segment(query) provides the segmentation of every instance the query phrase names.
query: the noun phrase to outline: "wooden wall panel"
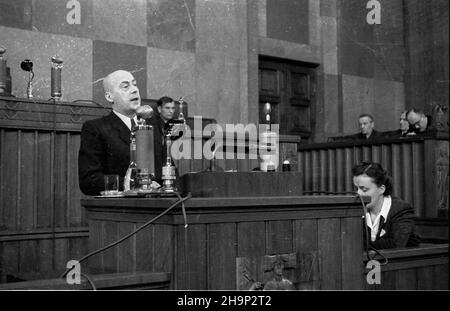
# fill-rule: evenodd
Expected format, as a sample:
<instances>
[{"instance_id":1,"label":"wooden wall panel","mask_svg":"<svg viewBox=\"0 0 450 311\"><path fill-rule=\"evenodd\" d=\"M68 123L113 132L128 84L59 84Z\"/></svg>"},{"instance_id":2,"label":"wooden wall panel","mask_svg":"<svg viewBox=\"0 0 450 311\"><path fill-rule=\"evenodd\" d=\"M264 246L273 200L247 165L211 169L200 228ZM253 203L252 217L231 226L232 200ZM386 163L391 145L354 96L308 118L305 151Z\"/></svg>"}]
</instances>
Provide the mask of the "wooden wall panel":
<instances>
[{"instance_id":1,"label":"wooden wall panel","mask_svg":"<svg viewBox=\"0 0 450 311\"><path fill-rule=\"evenodd\" d=\"M18 229L23 230L29 230L35 227L35 218L34 216L37 211L35 209L35 193L36 191L34 181L34 177L36 174L37 167L34 166L34 159L36 155L34 146L35 142L35 136L33 132L27 131L21 131L19 141L19 168L18 172L19 177L18 192L18 222ZM41 194L45 197L47 193L45 192Z\"/></svg>"},{"instance_id":2,"label":"wooden wall panel","mask_svg":"<svg viewBox=\"0 0 450 311\"><path fill-rule=\"evenodd\" d=\"M51 180L60 172L65 172L66 168L62 166L58 167L59 171L54 169L52 163L53 155L52 144L54 135L50 133L39 133L34 130L35 142L35 158L34 169L38 171L34 174L35 196L37 220L34 227L39 228L51 228L54 216L54 211L59 210L64 210L64 204L58 204L54 197L55 192L65 197L66 193L65 189L60 189L60 191L55 191L52 186L62 184L66 181L66 179L62 179L55 183ZM62 150L56 154L65 154L64 150ZM65 227L64 221L60 227ZM59 206L56 210L55 206ZM64 215L60 218L64 219Z\"/></svg>"},{"instance_id":3,"label":"wooden wall panel","mask_svg":"<svg viewBox=\"0 0 450 311\"><path fill-rule=\"evenodd\" d=\"M428 266L430 267L425 267L417 268L416 272L417 274L417 289L420 290L432 290L433 288L433 266Z\"/></svg>"},{"instance_id":4,"label":"wooden wall panel","mask_svg":"<svg viewBox=\"0 0 450 311\"><path fill-rule=\"evenodd\" d=\"M318 252L318 219L306 219L304 220L298 220L294 221L294 235L293 242L294 252L306 254L308 253L313 256L315 255L310 272L307 277L308 281L304 281L300 282L298 289L305 290L316 290L320 289L319 260L320 256Z\"/></svg>"},{"instance_id":5,"label":"wooden wall panel","mask_svg":"<svg viewBox=\"0 0 450 311\"><path fill-rule=\"evenodd\" d=\"M18 230L18 203L17 199L19 194L18 189L19 173L19 161L20 131L2 130L2 177L2 182L1 186L2 194L0 199L2 204L1 209L2 212L3 228L10 230Z\"/></svg>"},{"instance_id":6,"label":"wooden wall panel","mask_svg":"<svg viewBox=\"0 0 450 311\"><path fill-rule=\"evenodd\" d=\"M154 232L154 226L150 225L136 234L136 271L154 271L154 258L156 255L154 251L154 245L155 241ZM139 223L136 227L140 227L143 223Z\"/></svg>"},{"instance_id":7,"label":"wooden wall panel","mask_svg":"<svg viewBox=\"0 0 450 311\"><path fill-rule=\"evenodd\" d=\"M55 174L54 193L55 200L54 201L54 206L56 206L54 213L54 221L56 227L64 227L68 225L68 209L70 192L68 183L69 183L68 173L70 169L68 165L67 160L71 151L67 147L69 143L69 134L60 134L55 136L55 147L58 149L54 151L54 170ZM46 171L50 171L48 167ZM50 204L48 200L46 204Z\"/></svg>"},{"instance_id":8,"label":"wooden wall panel","mask_svg":"<svg viewBox=\"0 0 450 311\"><path fill-rule=\"evenodd\" d=\"M136 235L133 235L116 246L118 255L117 256L118 265L117 272L125 272L136 271ZM136 225L133 223L118 223L118 231L117 240L132 232L136 229Z\"/></svg>"},{"instance_id":9,"label":"wooden wall panel","mask_svg":"<svg viewBox=\"0 0 450 311\"><path fill-rule=\"evenodd\" d=\"M396 290L413 290L417 288L417 284L416 269L402 269L404 270L399 270L397 271L396 282Z\"/></svg>"},{"instance_id":10,"label":"wooden wall panel","mask_svg":"<svg viewBox=\"0 0 450 311\"><path fill-rule=\"evenodd\" d=\"M448 290L449 288L449 266L448 261L446 264L434 266L434 273L433 277L434 285L434 289L439 290Z\"/></svg>"},{"instance_id":11,"label":"wooden wall panel","mask_svg":"<svg viewBox=\"0 0 450 311\"><path fill-rule=\"evenodd\" d=\"M413 197L412 193L413 189L412 166L412 144L402 144L401 149L402 158L401 165L402 165L401 170L401 177L402 191L399 196L408 202L413 202Z\"/></svg>"},{"instance_id":12,"label":"wooden wall panel","mask_svg":"<svg viewBox=\"0 0 450 311\"><path fill-rule=\"evenodd\" d=\"M248 257L262 255L266 254L265 233L266 231L264 222L250 223L252 222L241 222L237 224L238 253L238 257Z\"/></svg>"},{"instance_id":13,"label":"wooden wall panel","mask_svg":"<svg viewBox=\"0 0 450 311\"><path fill-rule=\"evenodd\" d=\"M98 249L103 246L102 241L103 235L102 230L103 232L103 227L101 221L89 221L89 239L88 246L89 250L94 250ZM92 255L89 259L87 259L86 263L94 272L101 273L103 266L103 258L102 254Z\"/></svg>"},{"instance_id":14,"label":"wooden wall panel","mask_svg":"<svg viewBox=\"0 0 450 311\"><path fill-rule=\"evenodd\" d=\"M321 289L342 289L342 274L341 235L340 220L336 218L332 218L328 219L318 219L318 238L320 257Z\"/></svg>"},{"instance_id":15,"label":"wooden wall panel","mask_svg":"<svg viewBox=\"0 0 450 311\"><path fill-rule=\"evenodd\" d=\"M117 247L113 247L97 255L102 257L102 271L105 273L113 272L117 271L118 267L118 260L119 252ZM103 222L102 225L101 237L103 244L101 247L105 246L117 240L119 236L118 235L118 223L114 222Z\"/></svg>"},{"instance_id":16,"label":"wooden wall panel","mask_svg":"<svg viewBox=\"0 0 450 311\"><path fill-rule=\"evenodd\" d=\"M425 176L427 175L424 169L424 145L420 143L412 142L412 169L413 191L413 200L415 211L416 216L421 216L425 215L425 208L424 199L426 195L425 190Z\"/></svg>"},{"instance_id":17,"label":"wooden wall panel","mask_svg":"<svg viewBox=\"0 0 450 311\"><path fill-rule=\"evenodd\" d=\"M360 227L361 229L361 219L356 218L341 219L341 231L340 229L342 248L342 289L347 290L363 289L363 281L361 277L360 272L363 268L362 252L360 256L355 256L353 248L363 245L362 237Z\"/></svg>"},{"instance_id":18,"label":"wooden wall panel","mask_svg":"<svg viewBox=\"0 0 450 311\"><path fill-rule=\"evenodd\" d=\"M266 230L267 228L266 237L266 253L270 255L273 254L281 254L292 253L293 249L293 228L292 221L289 220L285 221L270 221L266 223Z\"/></svg>"},{"instance_id":19,"label":"wooden wall panel","mask_svg":"<svg viewBox=\"0 0 450 311\"><path fill-rule=\"evenodd\" d=\"M208 225L208 263L212 263L208 265L208 289L223 290L229 289L229 284L236 284L236 273L232 273L236 270L237 238L236 223L227 223L225 224L212 224Z\"/></svg>"},{"instance_id":20,"label":"wooden wall panel","mask_svg":"<svg viewBox=\"0 0 450 311\"><path fill-rule=\"evenodd\" d=\"M185 236L184 226L177 226L177 241L185 241L184 249L187 253L181 252L183 253L178 252L176 261L178 264L178 272L175 280L176 284L176 289L190 289L194 290L207 288L202 288L207 280L207 268L208 264L206 255L207 253L207 238L206 225L200 224L202 225L189 225L189 229L187 231L187 235Z\"/></svg>"},{"instance_id":21,"label":"wooden wall panel","mask_svg":"<svg viewBox=\"0 0 450 311\"><path fill-rule=\"evenodd\" d=\"M152 251L154 265L153 266L153 272L167 272L172 271L173 268L171 264L174 259L174 252L172 247L170 246L175 244L174 232L173 234L171 226L165 225L154 225L154 237ZM180 230L180 232L184 230Z\"/></svg>"},{"instance_id":22,"label":"wooden wall panel","mask_svg":"<svg viewBox=\"0 0 450 311\"><path fill-rule=\"evenodd\" d=\"M80 144L80 135L73 133L67 133L67 145L68 151L67 164L68 170L67 183L69 196L68 205L68 226L86 226L87 224L85 218L85 212L84 208L81 208L80 201L83 195L79 189L78 176L78 152Z\"/></svg>"}]
</instances>

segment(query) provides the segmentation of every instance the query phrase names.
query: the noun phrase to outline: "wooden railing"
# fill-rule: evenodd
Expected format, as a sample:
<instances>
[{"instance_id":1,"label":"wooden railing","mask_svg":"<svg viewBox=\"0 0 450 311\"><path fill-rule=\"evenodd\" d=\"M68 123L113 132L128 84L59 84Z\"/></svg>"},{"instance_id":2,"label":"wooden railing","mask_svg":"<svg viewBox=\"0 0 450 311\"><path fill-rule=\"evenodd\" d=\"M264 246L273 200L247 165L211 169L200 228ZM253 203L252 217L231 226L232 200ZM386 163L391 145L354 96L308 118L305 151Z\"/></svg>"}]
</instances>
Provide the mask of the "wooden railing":
<instances>
[{"instance_id":1,"label":"wooden railing","mask_svg":"<svg viewBox=\"0 0 450 311\"><path fill-rule=\"evenodd\" d=\"M375 259L382 263L387 258L387 264L380 266L380 270L381 274L379 279L380 283L374 282L375 278L372 278L371 284L365 282L366 285L365 290L449 290L449 259L448 255L449 247L448 243L444 244L423 244L416 248L410 248L382 250L379 252L385 257L375 256ZM368 271L365 271L364 276L365 278ZM371 256L376 255L371 251Z\"/></svg>"},{"instance_id":2,"label":"wooden railing","mask_svg":"<svg viewBox=\"0 0 450 311\"><path fill-rule=\"evenodd\" d=\"M81 126L84 121L106 114L105 109L93 103L73 103L6 98L0 99L0 260L0 282L9 279L37 279L55 277L65 269L67 261L78 258L87 252L88 229L83 210L80 205L81 194L78 185L77 161Z\"/></svg>"},{"instance_id":3,"label":"wooden railing","mask_svg":"<svg viewBox=\"0 0 450 311\"><path fill-rule=\"evenodd\" d=\"M434 137L416 137L401 139L383 139L372 142L361 142L355 141L300 145L298 155L299 170L303 173L304 192L308 193L341 192L354 190L351 172L353 166L362 161L371 161L380 162L383 166L393 176L394 195L406 200L414 206L416 215L422 217L445 217L448 213L448 182L449 170L448 159L449 151L448 132Z\"/></svg>"},{"instance_id":4,"label":"wooden railing","mask_svg":"<svg viewBox=\"0 0 450 311\"><path fill-rule=\"evenodd\" d=\"M80 284L70 284L62 278L37 280L33 281L13 282L12 283L0 284L0 290L95 290L160 290L169 288L171 278L170 273L160 272L162 273L148 272L137 272L133 273L121 273L94 275L89 276L89 282L85 277L81 277Z\"/></svg>"}]
</instances>

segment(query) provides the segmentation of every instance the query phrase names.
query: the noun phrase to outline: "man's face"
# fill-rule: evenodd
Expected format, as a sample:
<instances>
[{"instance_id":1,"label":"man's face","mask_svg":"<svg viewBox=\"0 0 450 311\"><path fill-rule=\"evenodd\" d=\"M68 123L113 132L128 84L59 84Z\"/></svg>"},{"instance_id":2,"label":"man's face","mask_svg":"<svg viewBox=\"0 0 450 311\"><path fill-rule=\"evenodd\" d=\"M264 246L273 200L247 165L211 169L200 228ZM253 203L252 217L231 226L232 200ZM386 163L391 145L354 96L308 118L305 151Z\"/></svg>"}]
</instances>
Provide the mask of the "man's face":
<instances>
[{"instance_id":1,"label":"man's face","mask_svg":"<svg viewBox=\"0 0 450 311\"><path fill-rule=\"evenodd\" d=\"M403 131L407 131L409 128L409 123L407 119L406 118L406 112L405 112L401 114L400 119L400 129Z\"/></svg>"},{"instance_id":2,"label":"man's face","mask_svg":"<svg viewBox=\"0 0 450 311\"><path fill-rule=\"evenodd\" d=\"M117 71L112 74L108 81L108 89L105 94L106 99L111 102L113 102L113 109L118 112L131 117L135 115L137 108L141 105L141 101L138 87L136 81L131 73L124 71Z\"/></svg>"},{"instance_id":3,"label":"man's face","mask_svg":"<svg viewBox=\"0 0 450 311\"><path fill-rule=\"evenodd\" d=\"M162 119L165 121L171 120L173 117L175 109L175 104L174 102L171 102L163 104L162 105L158 107L158 111Z\"/></svg>"},{"instance_id":4,"label":"man's face","mask_svg":"<svg viewBox=\"0 0 450 311\"><path fill-rule=\"evenodd\" d=\"M408 122L415 128L422 132L423 131L425 131L426 127L426 125L425 118L420 114L413 111L412 111L408 114L407 118Z\"/></svg>"},{"instance_id":5,"label":"man's face","mask_svg":"<svg viewBox=\"0 0 450 311\"><path fill-rule=\"evenodd\" d=\"M363 117L359 119L359 123L360 131L361 133L366 135L372 133L372 132L374 125L374 124L369 117Z\"/></svg>"}]
</instances>

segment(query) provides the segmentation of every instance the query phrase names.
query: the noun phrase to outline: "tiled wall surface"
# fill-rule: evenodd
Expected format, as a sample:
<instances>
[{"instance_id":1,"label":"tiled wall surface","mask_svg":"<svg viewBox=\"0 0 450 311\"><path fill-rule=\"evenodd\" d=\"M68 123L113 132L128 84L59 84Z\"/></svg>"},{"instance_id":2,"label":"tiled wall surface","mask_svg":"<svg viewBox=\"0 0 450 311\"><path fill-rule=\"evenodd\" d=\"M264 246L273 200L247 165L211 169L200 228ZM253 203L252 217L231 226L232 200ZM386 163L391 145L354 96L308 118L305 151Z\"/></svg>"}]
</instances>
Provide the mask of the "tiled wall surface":
<instances>
[{"instance_id":1,"label":"tiled wall surface","mask_svg":"<svg viewBox=\"0 0 450 311\"><path fill-rule=\"evenodd\" d=\"M184 96L189 105L189 114L215 118L220 123L245 123L257 120L258 94L258 54L317 64L318 80L315 141L323 141L328 136L357 132L357 116L365 111L374 114L378 130L397 129L399 115L405 107L405 72L411 68L406 58L404 0L381 0L381 25L370 25L366 22L367 0L129 0L0 0L0 45L7 49L6 58L12 72L13 94L18 97L25 97L27 74L18 67L23 58L31 58L35 65L35 97L43 99L50 98L50 57L57 54L64 59L63 78L63 99L69 101L79 99L92 99L106 105L103 95L101 80L108 72L121 68L135 73L143 98L158 98L164 95L175 97ZM69 24L67 20L71 15L73 3L80 3L81 24Z\"/></svg>"},{"instance_id":2,"label":"tiled wall surface","mask_svg":"<svg viewBox=\"0 0 450 311\"><path fill-rule=\"evenodd\" d=\"M63 85L63 100L91 99L106 105L102 90L102 78L111 71L122 68L133 72L137 80L143 98L158 98L164 94L176 97L185 96L187 102L195 102L194 78L195 64L195 0L150 1L140 0L127 1L113 0L80 0L76 1L64 0L0 0L0 45L8 49L5 55L12 74L13 95L17 97L25 97L28 74L20 69L20 62L26 58L33 60L35 73L34 84L34 98L46 99L50 98L50 57L56 54L63 58L64 64L62 80ZM71 24L67 21L72 15L75 3L79 3L81 19L79 24Z\"/></svg>"}]
</instances>

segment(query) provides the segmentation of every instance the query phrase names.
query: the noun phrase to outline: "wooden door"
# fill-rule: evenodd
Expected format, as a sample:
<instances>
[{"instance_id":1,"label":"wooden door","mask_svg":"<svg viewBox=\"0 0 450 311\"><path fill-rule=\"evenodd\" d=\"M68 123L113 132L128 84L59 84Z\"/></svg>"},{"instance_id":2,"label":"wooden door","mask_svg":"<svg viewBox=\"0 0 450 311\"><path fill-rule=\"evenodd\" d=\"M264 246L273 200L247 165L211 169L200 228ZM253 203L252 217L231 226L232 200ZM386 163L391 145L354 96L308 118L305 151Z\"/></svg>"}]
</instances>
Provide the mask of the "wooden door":
<instances>
[{"instance_id":1,"label":"wooden door","mask_svg":"<svg viewBox=\"0 0 450 311\"><path fill-rule=\"evenodd\" d=\"M259 63L259 122L264 124L266 119L263 110L266 101L272 104L271 124L279 124L279 130L281 135L300 135L304 140L309 138L314 127L314 118L316 79L315 70L311 64L296 63L263 58L260 58Z\"/></svg>"}]
</instances>

